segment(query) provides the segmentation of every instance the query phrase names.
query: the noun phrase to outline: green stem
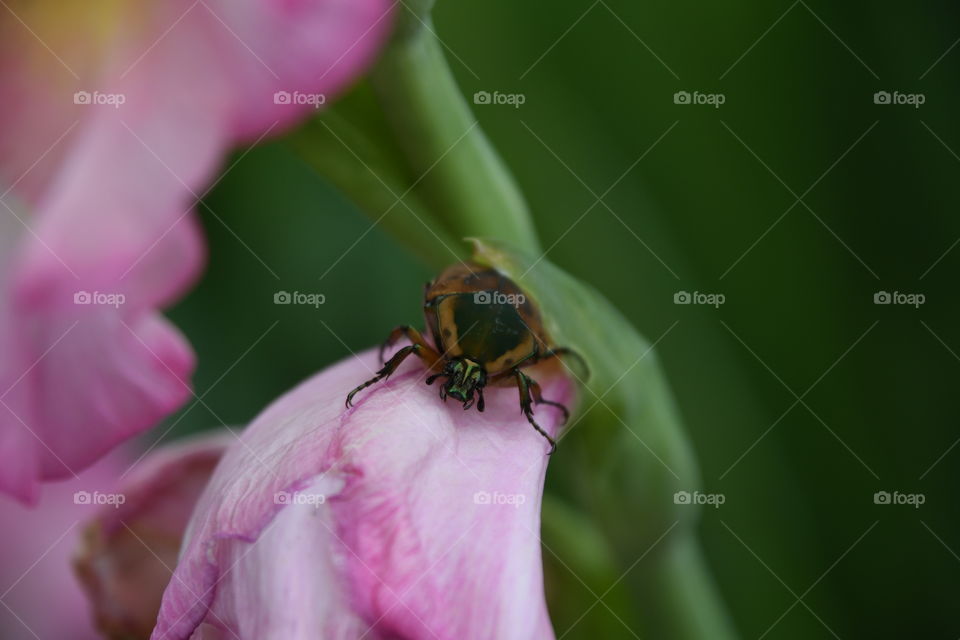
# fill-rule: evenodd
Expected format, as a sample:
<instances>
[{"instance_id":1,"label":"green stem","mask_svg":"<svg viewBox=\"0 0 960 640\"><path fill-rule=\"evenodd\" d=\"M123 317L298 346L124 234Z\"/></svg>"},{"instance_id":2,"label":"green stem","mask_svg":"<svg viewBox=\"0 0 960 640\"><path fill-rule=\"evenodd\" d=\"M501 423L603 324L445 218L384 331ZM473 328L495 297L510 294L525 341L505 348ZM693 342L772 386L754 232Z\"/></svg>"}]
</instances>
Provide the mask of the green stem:
<instances>
[{"instance_id":1,"label":"green stem","mask_svg":"<svg viewBox=\"0 0 960 640\"><path fill-rule=\"evenodd\" d=\"M417 186L429 206L442 219L453 234L459 237L475 236L499 239L527 252L539 254L539 245L528 208L515 181L478 125L451 72L427 16L420 18L406 16L409 28L401 29L373 72L372 83L400 146L414 172Z\"/></svg>"},{"instance_id":2,"label":"green stem","mask_svg":"<svg viewBox=\"0 0 960 640\"><path fill-rule=\"evenodd\" d=\"M469 255L464 246L446 231L442 222L435 217L423 203L416 193L410 192L400 170L394 167L385 153L359 129L331 109L320 118L309 122L288 138L296 151L310 166L327 179L371 217L374 222L404 244L416 255L436 269Z\"/></svg>"},{"instance_id":3,"label":"green stem","mask_svg":"<svg viewBox=\"0 0 960 640\"><path fill-rule=\"evenodd\" d=\"M688 531L680 531L674 540L662 543L667 545L663 552L654 556L649 569L641 574L646 590L644 604L648 609L648 617L644 623L646 637L679 640L730 640L738 638L731 621L722 604L722 600L712 579L700 546L693 533Z\"/></svg>"}]
</instances>

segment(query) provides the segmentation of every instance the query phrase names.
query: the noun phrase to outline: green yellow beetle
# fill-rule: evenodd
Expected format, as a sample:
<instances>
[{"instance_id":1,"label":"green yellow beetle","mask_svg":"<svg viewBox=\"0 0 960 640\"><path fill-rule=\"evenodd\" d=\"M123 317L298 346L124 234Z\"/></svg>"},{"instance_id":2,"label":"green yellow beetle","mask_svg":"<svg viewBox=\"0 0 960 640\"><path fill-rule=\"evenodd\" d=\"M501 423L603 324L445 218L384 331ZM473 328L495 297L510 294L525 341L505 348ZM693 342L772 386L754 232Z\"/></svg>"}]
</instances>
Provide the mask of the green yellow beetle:
<instances>
[{"instance_id":1,"label":"green yellow beetle","mask_svg":"<svg viewBox=\"0 0 960 640\"><path fill-rule=\"evenodd\" d=\"M487 385L519 387L521 411L530 423L551 445L550 454L556 449L556 442L533 418L533 403L551 405L563 412L565 421L569 416L567 408L561 404L543 398L539 384L520 369L560 356L571 355L583 361L569 349L552 347L536 304L508 277L494 269L470 262L451 265L425 287L423 308L427 330L436 348L427 342L418 330L409 326L399 326L392 331L380 350L381 362L385 349L404 336L412 343L398 350L372 378L352 390L347 397L345 406L350 407L354 396L360 391L389 376L411 354L419 355L432 373L424 380L429 386L442 377L438 395L445 401L448 396L462 403L465 410L475 405L480 412L484 410L483 390Z\"/></svg>"}]
</instances>

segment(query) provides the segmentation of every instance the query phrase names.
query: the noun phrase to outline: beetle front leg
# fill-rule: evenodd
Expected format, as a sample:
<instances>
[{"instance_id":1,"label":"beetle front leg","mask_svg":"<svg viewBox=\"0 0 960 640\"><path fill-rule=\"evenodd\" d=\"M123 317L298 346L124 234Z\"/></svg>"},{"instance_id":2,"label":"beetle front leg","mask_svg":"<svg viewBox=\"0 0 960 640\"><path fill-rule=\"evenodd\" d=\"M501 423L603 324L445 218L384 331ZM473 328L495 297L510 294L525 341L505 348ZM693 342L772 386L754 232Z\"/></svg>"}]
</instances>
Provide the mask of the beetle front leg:
<instances>
[{"instance_id":1,"label":"beetle front leg","mask_svg":"<svg viewBox=\"0 0 960 640\"><path fill-rule=\"evenodd\" d=\"M556 450L557 444L555 440L541 427L536 422L533 417L531 397L531 387L535 387L534 397L540 396L539 385L528 376L521 371L517 370L515 372L516 383L519 389L521 410L531 425L550 443L551 448L547 455L551 454Z\"/></svg>"},{"instance_id":2,"label":"beetle front leg","mask_svg":"<svg viewBox=\"0 0 960 640\"><path fill-rule=\"evenodd\" d=\"M440 360L440 354L427 343L420 332L416 329L408 325L402 325L393 329L387 338L381 346L379 352L379 358L381 363L385 362L384 358L384 354L386 350L402 337L407 337L412 344L419 345L422 350L418 355L426 362L431 369L435 366L436 362Z\"/></svg>"},{"instance_id":3,"label":"beetle front leg","mask_svg":"<svg viewBox=\"0 0 960 640\"><path fill-rule=\"evenodd\" d=\"M391 357L391 359L378 371L374 377L352 390L348 395L346 399L346 407L351 407L353 397L360 391L391 375L408 356L412 353L416 353L421 356L422 348L419 344L412 344L404 347Z\"/></svg>"}]
</instances>

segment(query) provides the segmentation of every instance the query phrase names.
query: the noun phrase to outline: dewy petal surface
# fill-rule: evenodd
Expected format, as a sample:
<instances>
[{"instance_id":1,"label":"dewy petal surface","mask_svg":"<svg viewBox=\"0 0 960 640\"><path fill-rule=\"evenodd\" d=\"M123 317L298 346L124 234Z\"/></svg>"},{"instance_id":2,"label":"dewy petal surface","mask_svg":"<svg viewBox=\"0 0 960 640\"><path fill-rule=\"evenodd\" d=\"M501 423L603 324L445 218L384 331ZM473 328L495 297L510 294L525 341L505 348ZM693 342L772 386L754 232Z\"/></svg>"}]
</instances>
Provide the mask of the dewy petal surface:
<instances>
[{"instance_id":1,"label":"dewy petal surface","mask_svg":"<svg viewBox=\"0 0 960 640\"><path fill-rule=\"evenodd\" d=\"M549 447L520 414L517 389L488 387L486 412L464 411L458 403L440 401L436 388L424 385L425 371L421 363L408 362L388 381L360 395L353 409L343 410L345 394L378 367L374 351L344 361L311 378L270 406L252 423L225 456L195 510L174 579L166 591L154 639L188 638L203 624L246 638L356 638L368 631L366 638L553 638L544 598L539 533L539 511ZM569 403L573 389L564 378L554 377L542 379L545 397ZM551 407L539 406L535 417L550 432L555 432L561 416Z\"/></svg>"}]
</instances>

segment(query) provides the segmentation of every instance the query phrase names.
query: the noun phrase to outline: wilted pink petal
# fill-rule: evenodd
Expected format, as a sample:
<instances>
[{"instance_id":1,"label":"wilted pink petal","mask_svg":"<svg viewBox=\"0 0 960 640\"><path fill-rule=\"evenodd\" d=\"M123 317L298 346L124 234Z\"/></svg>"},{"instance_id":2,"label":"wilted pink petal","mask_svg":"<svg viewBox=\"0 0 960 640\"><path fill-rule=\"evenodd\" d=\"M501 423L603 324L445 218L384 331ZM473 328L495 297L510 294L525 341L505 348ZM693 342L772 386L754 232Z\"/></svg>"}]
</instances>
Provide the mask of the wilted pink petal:
<instances>
[{"instance_id":1,"label":"wilted pink petal","mask_svg":"<svg viewBox=\"0 0 960 640\"><path fill-rule=\"evenodd\" d=\"M182 537L196 501L228 445L235 441L235 436L226 431L193 437L159 449L134 465L128 476L114 486L108 496L115 496L112 504L100 505L97 512L87 517L81 546L75 559L76 570L91 602L91 618L107 637L128 639L148 638L154 626L163 593L176 563Z\"/></svg>"},{"instance_id":2,"label":"wilted pink petal","mask_svg":"<svg viewBox=\"0 0 960 640\"><path fill-rule=\"evenodd\" d=\"M407 363L387 382L365 392L352 410L343 410L344 395L377 367L375 355L371 352L336 365L299 386L263 412L226 454L195 510L174 579L166 591L153 639L187 639L203 623L204 637L218 628L224 637L306 639L364 638L520 639L553 638L544 600L539 531L539 512L549 444L521 416L517 389L487 387L485 413L440 401L436 388L424 385L425 369L418 363ZM543 378L545 397L569 402L572 390L565 378ZM538 422L553 434L561 416L543 404L535 410Z\"/></svg>"},{"instance_id":3,"label":"wilted pink petal","mask_svg":"<svg viewBox=\"0 0 960 640\"><path fill-rule=\"evenodd\" d=\"M238 142L278 132L338 91L369 62L389 29L389 4L384 0L227 0L121 3L94 1L81 7L54 2L17 3L5 9L18 15L0 24L0 116L5 132L0 143L0 401L0 490L28 501L37 498L37 480L65 477L86 466L117 443L145 429L179 407L189 397L193 355L184 338L156 312L182 294L196 278L203 260L202 241L191 209L209 185L225 151Z\"/></svg>"}]
</instances>

